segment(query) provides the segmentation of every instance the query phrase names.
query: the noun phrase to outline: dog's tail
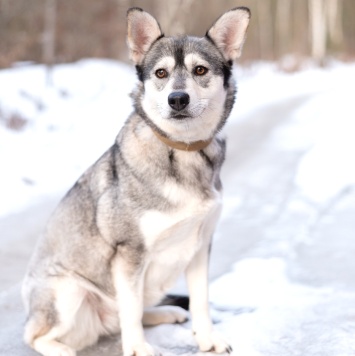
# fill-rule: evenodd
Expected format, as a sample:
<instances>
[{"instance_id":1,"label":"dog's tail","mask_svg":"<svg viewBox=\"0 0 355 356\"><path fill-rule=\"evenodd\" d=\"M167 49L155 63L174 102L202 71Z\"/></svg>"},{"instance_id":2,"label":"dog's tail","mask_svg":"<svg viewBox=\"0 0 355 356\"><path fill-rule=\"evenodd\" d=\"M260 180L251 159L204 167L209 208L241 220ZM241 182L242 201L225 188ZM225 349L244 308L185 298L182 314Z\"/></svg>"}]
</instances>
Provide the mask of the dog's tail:
<instances>
[{"instance_id":1,"label":"dog's tail","mask_svg":"<svg viewBox=\"0 0 355 356\"><path fill-rule=\"evenodd\" d=\"M171 295L169 294L164 297L164 299L158 304L161 305L169 305L178 306L186 310L189 310L189 298L188 296L180 295Z\"/></svg>"}]
</instances>

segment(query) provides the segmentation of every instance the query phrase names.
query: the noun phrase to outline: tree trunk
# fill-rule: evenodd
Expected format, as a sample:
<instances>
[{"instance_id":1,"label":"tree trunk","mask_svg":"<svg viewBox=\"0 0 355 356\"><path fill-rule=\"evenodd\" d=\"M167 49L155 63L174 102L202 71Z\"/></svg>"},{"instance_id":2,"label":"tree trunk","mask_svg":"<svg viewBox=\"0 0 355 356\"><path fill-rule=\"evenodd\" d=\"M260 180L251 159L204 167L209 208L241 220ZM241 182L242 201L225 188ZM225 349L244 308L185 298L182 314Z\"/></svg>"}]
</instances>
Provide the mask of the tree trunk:
<instances>
[{"instance_id":1,"label":"tree trunk","mask_svg":"<svg viewBox=\"0 0 355 356\"><path fill-rule=\"evenodd\" d=\"M312 56L315 60L321 64L323 64L325 59L326 51L326 42L327 38L326 23L325 0L309 0L309 17L311 37L311 52Z\"/></svg>"},{"instance_id":2,"label":"tree trunk","mask_svg":"<svg viewBox=\"0 0 355 356\"><path fill-rule=\"evenodd\" d=\"M290 49L288 45L290 37L290 30L291 8L291 0L278 0L276 10L276 29L275 33L277 42L277 52L279 57L287 54Z\"/></svg>"},{"instance_id":3,"label":"tree trunk","mask_svg":"<svg viewBox=\"0 0 355 356\"><path fill-rule=\"evenodd\" d=\"M160 0L156 2L160 5L156 7L161 9L159 16L159 23L161 24L162 28L169 36L172 35L185 34L185 17L190 11L191 5L193 4L193 0L173 0L161 2Z\"/></svg>"},{"instance_id":4,"label":"tree trunk","mask_svg":"<svg viewBox=\"0 0 355 356\"><path fill-rule=\"evenodd\" d=\"M273 27L271 5L270 0L254 0L256 8L258 21L260 50L261 58L264 59L274 59Z\"/></svg>"},{"instance_id":5,"label":"tree trunk","mask_svg":"<svg viewBox=\"0 0 355 356\"><path fill-rule=\"evenodd\" d=\"M56 0L46 0L45 5L44 23L43 40L43 44L42 51L43 61L47 66L47 85L52 85L51 68L55 61L55 44L56 22Z\"/></svg>"},{"instance_id":6,"label":"tree trunk","mask_svg":"<svg viewBox=\"0 0 355 356\"><path fill-rule=\"evenodd\" d=\"M331 42L336 45L340 45L343 41L342 17L342 10L343 0L327 0L327 9L328 29Z\"/></svg>"}]
</instances>

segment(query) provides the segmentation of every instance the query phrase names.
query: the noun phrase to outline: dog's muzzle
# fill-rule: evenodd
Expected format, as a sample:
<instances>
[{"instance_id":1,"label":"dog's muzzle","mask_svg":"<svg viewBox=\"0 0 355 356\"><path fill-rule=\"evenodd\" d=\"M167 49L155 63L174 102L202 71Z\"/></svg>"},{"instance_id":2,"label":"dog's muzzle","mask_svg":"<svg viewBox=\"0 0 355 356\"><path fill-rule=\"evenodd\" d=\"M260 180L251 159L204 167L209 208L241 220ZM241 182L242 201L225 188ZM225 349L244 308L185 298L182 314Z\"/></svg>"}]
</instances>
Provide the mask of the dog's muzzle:
<instances>
[{"instance_id":1,"label":"dog's muzzle","mask_svg":"<svg viewBox=\"0 0 355 356\"><path fill-rule=\"evenodd\" d=\"M172 92L168 97L168 103L170 107L176 111L180 111L184 109L189 104L190 100L190 98L188 94L184 92Z\"/></svg>"}]
</instances>

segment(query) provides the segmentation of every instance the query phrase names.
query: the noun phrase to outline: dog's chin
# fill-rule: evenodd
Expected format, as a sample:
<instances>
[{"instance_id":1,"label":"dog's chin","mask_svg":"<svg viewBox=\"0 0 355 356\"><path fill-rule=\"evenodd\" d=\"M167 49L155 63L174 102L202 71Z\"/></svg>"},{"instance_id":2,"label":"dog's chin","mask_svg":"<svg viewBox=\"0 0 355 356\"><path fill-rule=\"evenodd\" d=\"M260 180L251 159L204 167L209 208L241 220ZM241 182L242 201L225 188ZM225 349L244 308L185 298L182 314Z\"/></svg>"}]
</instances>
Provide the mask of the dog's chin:
<instances>
[{"instance_id":1,"label":"dog's chin","mask_svg":"<svg viewBox=\"0 0 355 356\"><path fill-rule=\"evenodd\" d=\"M210 139L218 123L216 118L220 117L220 113L212 113L207 115L208 109L199 107L200 110L194 110L193 112L186 110L182 110L179 112L175 112L171 110L159 110L159 108L145 107L143 106L147 119L153 123L159 130L167 135L171 139L175 141L187 142L191 142Z\"/></svg>"}]
</instances>

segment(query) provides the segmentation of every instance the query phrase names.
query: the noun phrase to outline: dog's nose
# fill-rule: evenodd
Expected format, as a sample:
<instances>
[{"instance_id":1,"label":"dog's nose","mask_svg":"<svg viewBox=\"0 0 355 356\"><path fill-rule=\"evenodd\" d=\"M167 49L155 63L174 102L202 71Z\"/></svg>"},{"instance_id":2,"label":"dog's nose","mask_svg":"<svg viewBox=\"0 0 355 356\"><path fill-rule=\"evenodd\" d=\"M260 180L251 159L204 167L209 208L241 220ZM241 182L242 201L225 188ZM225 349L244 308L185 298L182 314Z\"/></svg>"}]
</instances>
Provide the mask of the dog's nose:
<instances>
[{"instance_id":1,"label":"dog's nose","mask_svg":"<svg viewBox=\"0 0 355 356\"><path fill-rule=\"evenodd\" d=\"M169 95L168 100L170 107L177 111L181 111L182 110L189 104L190 98L188 94L183 92L174 92Z\"/></svg>"}]
</instances>

